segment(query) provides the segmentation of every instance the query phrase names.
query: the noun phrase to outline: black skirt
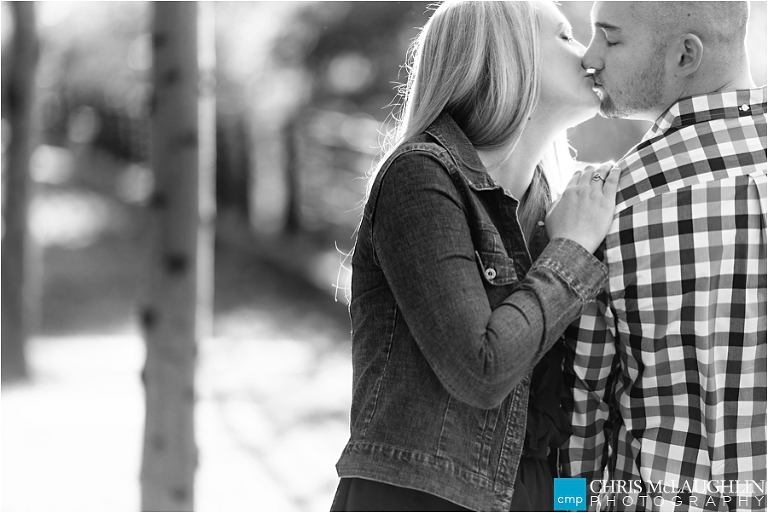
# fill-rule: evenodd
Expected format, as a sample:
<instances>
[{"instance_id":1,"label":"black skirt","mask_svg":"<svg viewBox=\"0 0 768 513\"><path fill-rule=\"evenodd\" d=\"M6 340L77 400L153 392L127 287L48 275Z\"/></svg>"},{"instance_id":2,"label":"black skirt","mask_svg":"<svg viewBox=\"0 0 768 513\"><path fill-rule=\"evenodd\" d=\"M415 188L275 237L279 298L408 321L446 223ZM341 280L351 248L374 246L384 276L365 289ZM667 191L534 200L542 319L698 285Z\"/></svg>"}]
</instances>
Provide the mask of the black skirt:
<instances>
[{"instance_id":1,"label":"black skirt","mask_svg":"<svg viewBox=\"0 0 768 513\"><path fill-rule=\"evenodd\" d=\"M450 501L425 492L360 478L342 478L338 486L331 510L335 512L358 511L402 511L425 512L434 511L461 512L472 511ZM519 466L510 511L553 511L553 484L552 475L547 461L538 458L522 457Z\"/></svg>"},{"instance_id":2,"label":"black skirt","mask_svg":"<svg viewBox=\"0 0 768 513\"><path fill-rule=\"evenodd\" d=\"M331 511L443 511L449 512L458 511L471 511L454 503L425 492L360 478L342 478L338 486Z\"/></svg>"}]
</instances>

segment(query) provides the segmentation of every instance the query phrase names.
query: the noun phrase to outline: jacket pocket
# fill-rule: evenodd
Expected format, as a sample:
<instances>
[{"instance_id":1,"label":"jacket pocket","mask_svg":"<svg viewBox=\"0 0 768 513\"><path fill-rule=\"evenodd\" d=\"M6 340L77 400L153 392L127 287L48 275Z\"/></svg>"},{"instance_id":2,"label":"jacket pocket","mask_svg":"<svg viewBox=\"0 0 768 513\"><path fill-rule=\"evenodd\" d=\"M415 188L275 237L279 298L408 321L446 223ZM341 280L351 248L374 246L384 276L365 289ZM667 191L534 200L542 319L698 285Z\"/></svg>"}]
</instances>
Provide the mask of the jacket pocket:
<instances>
[{"instance_id":1,"label":"jacket pocket","mask_svg":"<svg viewBox=\"0 0 768 513\"><path fill-rule=\"evenodd\" d=\"M500 449L500 441L497 429L503 406L488 410L478 409L465 404L449 396L443 415L443 422L438 442L437 457L449 459L464 466L472 472L491 479L494 466L491 461L493 453L497 453Z\"/></svg>"},{"instance_id":2,"label":"jacket pocket","mask_svg":"<svg viewBox=\"0 0 768 513\"><path fill-rule=\"evenodd\" d=\"M476 260L483 284L487 295L491 309L494 309L511 294L519 282L513 259L504 254L493 252L475 251Z\"/></svg>"},{"instance_id":3,"label":"jacket pocket","mask_svg":"<svg viewBox=\"0 0 768 513\"><path fill-rule=\"evenodd\" d=\"M495 286L504 286L518 283L518 279L513 259L504 254L496 252L475 251L477 265L485 284Z\"/></svg>"}]
</instances>

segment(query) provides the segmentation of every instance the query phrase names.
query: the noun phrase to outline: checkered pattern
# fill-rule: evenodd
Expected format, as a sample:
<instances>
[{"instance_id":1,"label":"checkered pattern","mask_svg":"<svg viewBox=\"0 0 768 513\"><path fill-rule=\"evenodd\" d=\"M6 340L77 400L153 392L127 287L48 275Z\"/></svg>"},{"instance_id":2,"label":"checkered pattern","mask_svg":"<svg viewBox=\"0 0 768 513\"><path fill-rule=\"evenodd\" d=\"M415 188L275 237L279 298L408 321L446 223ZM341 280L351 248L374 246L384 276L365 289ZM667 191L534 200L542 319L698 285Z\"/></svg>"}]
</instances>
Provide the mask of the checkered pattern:
<instances>
[{"instance_id":1,"label":"checkered pattern","mask_svg":"<svg viewBox=\"0 0 768 513\"><path fill-rule=\"evenodd\" d=\"M641 141L619 164L622 168L615 217L604 244L604 259L610 272L607 289L566 332L565 377L569 390L563 403L575 430L561 457L563 475L601 480L606 466L610 479L670 484L667 492L648 488L614 495L613 510L664 511L677 502L684 511L765 509L766 498L731 500L695 484L695 480L766 480L766 362L766 87L681 99L662 116Z\"/></svg>"}]
</instances>

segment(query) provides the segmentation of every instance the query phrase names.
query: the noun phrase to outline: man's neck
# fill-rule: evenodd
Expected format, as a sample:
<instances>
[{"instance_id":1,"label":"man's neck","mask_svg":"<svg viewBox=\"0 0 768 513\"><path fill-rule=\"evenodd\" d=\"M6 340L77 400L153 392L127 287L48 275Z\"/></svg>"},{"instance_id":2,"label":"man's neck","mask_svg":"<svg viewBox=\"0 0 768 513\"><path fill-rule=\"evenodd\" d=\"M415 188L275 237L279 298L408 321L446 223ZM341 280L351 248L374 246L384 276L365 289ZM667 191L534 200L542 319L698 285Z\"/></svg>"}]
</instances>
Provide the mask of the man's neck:
<instances>
[{"instance_id":1,"label":"man's neck","mask_svg":"<svg viewBox=\"0 0 768 513\"><path fill-rule=\"evenodd\" d=\"M680 97L681 98L706 94L718 93L746 89L752 89L756 87L751 75L748 71L732 76L724 77L719 80L710 80L703 83L693 83L684 89Z\"/></svg>"},{"instance_id":2,"label":"man's neck","mask_svg":"<svg viewBox=\"0 0 768 513\"><path fill-rule=\"evenodd\" d=\"M642 118L650 121L654 121L671 107L675 103L684 98L709 94L755 88L756 86L753 80L748 66L744 66L740 71L721 76L714 76L714 74L701 74L699 79L692 80L681 89L680 93L666 102L666 106Z\"/></svg>"}]
</instances>

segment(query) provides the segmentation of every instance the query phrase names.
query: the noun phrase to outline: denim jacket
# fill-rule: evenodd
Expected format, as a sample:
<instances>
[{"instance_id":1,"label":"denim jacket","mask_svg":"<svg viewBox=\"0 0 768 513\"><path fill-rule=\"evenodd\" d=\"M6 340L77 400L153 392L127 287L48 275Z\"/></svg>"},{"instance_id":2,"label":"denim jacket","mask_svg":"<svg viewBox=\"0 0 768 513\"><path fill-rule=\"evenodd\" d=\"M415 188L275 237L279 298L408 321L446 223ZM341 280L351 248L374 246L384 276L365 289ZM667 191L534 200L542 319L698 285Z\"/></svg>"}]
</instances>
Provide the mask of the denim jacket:
<instances>
[{"instance_id":1,"label":"denim jacket","mask_svg":"<svg viewBox=\"0 0 768 513\"><path fill-rule=\"evenodd\" d=\"M518 203L489 177L470 142L449 115L444 112L423 134L399 146L378 171L365 206L352 259L352 285L350 311L352 326L353 394L350 421L351 436L336 466L340 477L358 477L428 492L474 510L508 511L524 441L531 371L536 362L554 345L566 327L605 285L606 267L576 242L558 238L551 240L533 263L516 215ZM532 237L547 237L543 226Z\"/></svg>"}]
</instances>

